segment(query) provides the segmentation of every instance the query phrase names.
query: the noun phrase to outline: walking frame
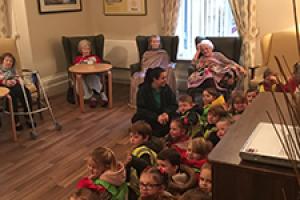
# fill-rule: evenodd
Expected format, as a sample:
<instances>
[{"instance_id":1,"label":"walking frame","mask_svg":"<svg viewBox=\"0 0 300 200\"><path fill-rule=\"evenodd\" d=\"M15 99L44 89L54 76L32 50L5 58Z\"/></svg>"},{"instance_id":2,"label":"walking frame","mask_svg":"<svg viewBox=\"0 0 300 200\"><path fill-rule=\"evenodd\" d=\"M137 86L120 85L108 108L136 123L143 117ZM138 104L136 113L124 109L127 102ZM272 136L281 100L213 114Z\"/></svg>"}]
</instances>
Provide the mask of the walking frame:
<instances>
[{"instance_id":1,"label":"walking frame","mask_svg":"<svg viewBox=\"0 0 300 200\"><path fill-rule=\"evenodd\" d=\"M23 75L24 79L22 77L18 77L18 80L21 86L24 97L24 98L28 112L22 111L24 112L14 112L14 115L19 116L23 115L24 116L28 115L30 122L32 131L31 129L30 135L32 139L36 139L38 136L36 129L36 125L33 118L33 115L39 113L43 112L48 110L52 119L54 127L55 130L59 131L63 128L62 127L57 121L53 113L53 111L46 92L45 90L39 74L38 71L34 70L29 70L25 69L27 70L21 70L24 72ZM29 104L28 98L26 94L25 87L26 84L24 80L25 80L30 76L36 87L38 95L38 108L36 109L31 108Z\"/></svg>"}]
</instances>

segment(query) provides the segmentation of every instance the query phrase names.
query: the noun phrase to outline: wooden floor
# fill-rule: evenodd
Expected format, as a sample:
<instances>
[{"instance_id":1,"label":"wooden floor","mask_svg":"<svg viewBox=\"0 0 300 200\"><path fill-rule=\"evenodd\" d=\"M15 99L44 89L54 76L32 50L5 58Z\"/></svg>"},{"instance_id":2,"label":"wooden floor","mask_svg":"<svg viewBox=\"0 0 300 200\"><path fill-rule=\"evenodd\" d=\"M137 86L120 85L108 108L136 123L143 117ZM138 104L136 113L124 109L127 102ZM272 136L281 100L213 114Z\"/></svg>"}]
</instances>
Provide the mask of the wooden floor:
<instances>
[{"instance_id":1,"label":"wooden floor","mask_svg":"<svg viewBox=\"0 0 300 200\"><path fill-rule=\"evenodd\" d=\"M102 146L111 147L115 152L119 158L123 158L127 153L128 146L127 131L130 124L130 119L134 111L127 106L129 90L129 85L114 85L113 90L114 96L112 109L99 108L93 109L88 108L84 114L80 113L79 108L75 105L68 104L65 100L65 96L58 96L50 99L56 117L58 121L64 128L60 131L53 130L53 124L47 112L44 112L45 120L38 120L38 128L37 130L39 135L37 140L31 140L29 136L29 130L22 131L20 135L17 143L12 142L10 135L10 130L8 124L8 117L2 116L3 125L0 129L0 200L66 200L69 195L74 191L78 179L86 174L85 158L95 147Z\"/></svg>"}]
</instances>

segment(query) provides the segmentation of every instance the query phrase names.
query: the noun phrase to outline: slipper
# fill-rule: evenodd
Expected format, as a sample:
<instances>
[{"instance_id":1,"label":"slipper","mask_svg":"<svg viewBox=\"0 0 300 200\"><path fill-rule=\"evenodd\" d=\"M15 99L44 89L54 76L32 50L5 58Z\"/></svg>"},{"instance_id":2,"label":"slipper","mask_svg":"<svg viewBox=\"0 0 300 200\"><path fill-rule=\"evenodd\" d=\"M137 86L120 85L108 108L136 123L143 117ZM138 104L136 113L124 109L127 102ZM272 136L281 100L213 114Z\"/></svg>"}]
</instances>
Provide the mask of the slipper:
<instances>
[{"instance_id":1,"label":"slipper","mask_svg":"<svg viewBox=\"0 0 300 200\"><path fill-rule=\"evenodd\" d=\"M90 109L91 108L95 108L97 105L97 99L92 97L89 102Z\"/></svg>"}]
</instances>

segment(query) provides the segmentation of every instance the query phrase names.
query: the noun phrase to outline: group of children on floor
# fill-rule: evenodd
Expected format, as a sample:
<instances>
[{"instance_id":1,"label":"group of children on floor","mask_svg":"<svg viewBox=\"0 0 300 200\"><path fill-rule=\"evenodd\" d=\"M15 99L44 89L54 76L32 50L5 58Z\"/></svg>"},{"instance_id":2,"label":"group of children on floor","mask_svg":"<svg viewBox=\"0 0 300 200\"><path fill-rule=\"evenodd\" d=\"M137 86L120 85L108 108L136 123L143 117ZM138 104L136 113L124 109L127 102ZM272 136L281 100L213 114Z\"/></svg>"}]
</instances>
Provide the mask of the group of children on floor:
<instances>
[{"instance_id":1,"label":"group of children on floor","mask_svg":"<svg viewBox=\"0 0 300 200\"><path fill-rule=\"evenodd\" d=\"M89 156L87 160L88 170L88 176L80 180L77 186L78 190L70 197L70 200L93 200L102 199L124 200L126 199L133 200L137 199L142 200L171 200L175 199L184 200L203 200L212 199L212 168L207 159L210 152L227 133L230 126L237 120L238 120L249 104L251 104L259 92L274 90L277 88L291 92L296 92L299 88L299 66L296 66L294 75L290 78L290 82L294 82L298 83L296 88L291 85L279 85L272 76L276 76L268 70L264 74L265 81L256 88L249 88L245 94L239 91L233 91L230 98L226 101L224 97L213 88L208 88L203 91L202 96L202 105L195 104L191 96L183 95L178 98L178 116L170 121L169 133L165 136L160 138L155 137L150 125L144 121L137 121L130 126L129 131L129 139L131 146L130 151L126 159L121 162L117 160L113 151L108 148L100 147L94 150Z\"/></svg>"}]
</instances>

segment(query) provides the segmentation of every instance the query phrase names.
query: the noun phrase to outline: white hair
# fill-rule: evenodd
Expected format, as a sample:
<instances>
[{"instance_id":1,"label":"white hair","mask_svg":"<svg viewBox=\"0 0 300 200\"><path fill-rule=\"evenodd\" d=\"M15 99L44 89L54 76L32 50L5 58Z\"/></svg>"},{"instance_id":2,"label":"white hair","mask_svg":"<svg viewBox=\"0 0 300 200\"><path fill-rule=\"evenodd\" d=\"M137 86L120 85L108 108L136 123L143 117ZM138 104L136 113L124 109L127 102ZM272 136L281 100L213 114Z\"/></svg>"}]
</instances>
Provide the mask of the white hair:
<instances>
[{"instance_id":1,"label":"white hair","mask_svg":"<svg viewBox=\"0 0 300 200\"><path fill-rule=\"evenodd\" d=\"M89 40L85 39L81 40L80 41L78 44L78 50L80 53L82 48L87 46L91 48L91 42Z\"/></svg>"},{"instance_id":2,"label":"white hair","mask_svg":"<svg viewBox=\"0 0 300 200\"><path fill-rule=\"evenodd\" d=\"M201 46L202 45L206 45L210 47L212 49L214 49L214 47L213 43L209 40L205 39L206 40L202 40L199 44Z\"/></svg>"}]
</instances>

